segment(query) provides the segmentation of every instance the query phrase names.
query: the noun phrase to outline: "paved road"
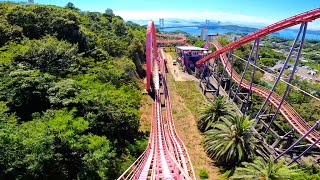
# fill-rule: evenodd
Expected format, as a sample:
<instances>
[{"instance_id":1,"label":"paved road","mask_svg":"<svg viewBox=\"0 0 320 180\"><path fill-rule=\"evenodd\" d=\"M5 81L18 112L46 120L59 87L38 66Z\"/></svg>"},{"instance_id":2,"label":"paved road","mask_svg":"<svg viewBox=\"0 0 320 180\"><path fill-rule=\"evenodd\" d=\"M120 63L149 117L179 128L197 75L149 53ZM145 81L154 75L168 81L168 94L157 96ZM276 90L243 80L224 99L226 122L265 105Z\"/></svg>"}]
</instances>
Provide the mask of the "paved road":
<instances>
[{"instance_id":1,"label":"paved road","mask_svg":"<svg viewBox=\"0 0 320 180\"><path fill-rule=\"evenodd\" d=\"M167 67L169 71L172 75L175 81L200 81L197 78L192 75L189 74L185 72L182 72L182 69L178 67L181 66L177 63L176 65L173 65L172 58L170 54L166 53L167 59Z\"/></svg>"}]
</instances>

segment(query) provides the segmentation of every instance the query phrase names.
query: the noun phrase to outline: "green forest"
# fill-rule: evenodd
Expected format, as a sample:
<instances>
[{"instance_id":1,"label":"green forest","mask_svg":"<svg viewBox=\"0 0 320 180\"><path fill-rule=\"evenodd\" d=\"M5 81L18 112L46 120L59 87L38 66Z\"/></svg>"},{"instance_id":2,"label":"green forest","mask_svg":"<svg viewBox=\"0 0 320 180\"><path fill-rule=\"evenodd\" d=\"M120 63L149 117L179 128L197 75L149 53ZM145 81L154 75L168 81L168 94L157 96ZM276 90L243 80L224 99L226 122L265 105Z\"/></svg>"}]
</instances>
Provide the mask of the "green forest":
<instances>
[{"instance_id":1,"label":"green forest","mask_svg":"<svg viewBox=\"0 0 320 180\"><path fill-rule=\"evenodd\" d=\"M146 135L139 131L139 109L141 97L139 77L145 75L141 65L144 61L145 27L129 22L125 23L122 18L111 13L83 12L70 3L63 8L47 5L0 3L0 179L116 179L141 153L147 145Z\"/></svg>"}]
</instances>

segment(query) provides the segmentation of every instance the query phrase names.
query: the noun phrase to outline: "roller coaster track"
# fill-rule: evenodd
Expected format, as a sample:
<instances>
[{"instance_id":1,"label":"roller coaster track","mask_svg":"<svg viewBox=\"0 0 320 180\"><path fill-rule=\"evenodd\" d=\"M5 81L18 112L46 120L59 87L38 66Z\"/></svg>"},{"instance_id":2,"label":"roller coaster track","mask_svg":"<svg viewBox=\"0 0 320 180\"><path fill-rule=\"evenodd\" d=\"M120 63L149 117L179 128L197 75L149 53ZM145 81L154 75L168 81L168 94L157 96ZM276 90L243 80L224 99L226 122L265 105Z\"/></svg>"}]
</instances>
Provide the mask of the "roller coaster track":
<instances>
[{"instance_id":1,"label":"roller coaster track","mask_svg":"<svg viewBox=\"0 0 320 180\"><path fill-rule=\"evenodd\" d=\"M236 48L240 46L250 42L258 38L261 38L267 35L284 29L290 27L294 26L303 22L310 22L320 17L320 8L317 8L310 11L305 12L289 18L285 19L261 29L238 40L226 46L225 46L218 50L214 52L197 62L198 65L202 64L207 61L226 52Z\"/></svg>"},{"instance_id":2,"label":"roller coaster track","mask_svg":"<svg viewBox=\"0 0 320 180\"><path fill-rule=\"evenodd\" d=\"M169 92L166 81L165 65L166 57L163 49L157 47L157 43L169 44L172 43L185 43L185 37L177 35L169 35L157 34L152 20L147 28L146 41L146 65L147 77L146 90L154 95L154 101L152 105L151 127L149 140L147 148L138 158L118 179L195 179L195 174L186 147L178 136L176 132L173 120ZM303 22L309 22L320 17L320 10L319 8L291 17L266 27L242 38L224 47L217 43L211 43L216 47L217 51L205 57L196 63L199 65L219 55L226 71L232 78L237 83L243 88L250 89L250 82L244 79L241 82L241 77L232 67L226 55L226 52L233 49L274 32L296 25ZM305 135L306 139L320 148L319 138L319 133L311 128L297 112L285 101L280 108L280 113L284 118L293 128L297 132L301 135ZM251 91L266 99L271 91L259 85L253 85ZM278 107L283 98L274 93L270 96L269 101L273 106ZM153 80L153 88L151 88L151 77ZM160 39L157 40L157 35ZM306 132L312 132L309 134Z\"/></svg>"},{"instance_id":3,"label":"roller coaster track","mask_svg":"<svg viewBox=\"0 0 320 180\"><path fill-rule=\"evenodd\" d=\"M151 127L149 141L147 148L142 154L118 179L195 179L195 175L193 169L191 161L186 148L182 141L178 136L176 132L173 120L169 93L166 82L165 64L166 58L163 49L158 50L157 45L154 23L151 21L147 29L146 51L147 67L147 72L149 72L149 78L151 78L151 71L153 74L153 87L154 101L152 107ZM162 99L164 102L164 109L161 101ZM179 38L176 42L180 42ZM160 58L158 55L160 52Z\"/></svg>"},{"instance_id":4,"label":"roller coaster track","mask_svg":"<svg viewBox=\"0 0 320 180\"><path fill-rule=\"evenodd\" d=\"M301 116L294 110L292 106L285 101L284 101L281 107L280 108L280 112L283 117L291 126L297 132L302 136L308 132L311 128L311 126L307 124ZM240 86L248 90L250 89L250 82L244 79L241 81L241 77L232 67L230 63L228 63L228 58L226 54L227 53L221 53L220 56L221 61L226 69L227 73L231 76L231 72L232 74L232 79L237 83L241 83ZM270 90L262 86L254 84L252 87L252 92L253 92L264 98L267 98L270 92ZM270 97L269 101L274 107L278 107L282 99L282 97L275 93L272 93L271 97ZM314 129L306 138L307 140L312 143L316 142L320 137L318 132ZM211 44L219 51L224 48L217 42L212 42ZM320 142L315 145L319 148L320 148Z\"/></svg>"}]
</instances>

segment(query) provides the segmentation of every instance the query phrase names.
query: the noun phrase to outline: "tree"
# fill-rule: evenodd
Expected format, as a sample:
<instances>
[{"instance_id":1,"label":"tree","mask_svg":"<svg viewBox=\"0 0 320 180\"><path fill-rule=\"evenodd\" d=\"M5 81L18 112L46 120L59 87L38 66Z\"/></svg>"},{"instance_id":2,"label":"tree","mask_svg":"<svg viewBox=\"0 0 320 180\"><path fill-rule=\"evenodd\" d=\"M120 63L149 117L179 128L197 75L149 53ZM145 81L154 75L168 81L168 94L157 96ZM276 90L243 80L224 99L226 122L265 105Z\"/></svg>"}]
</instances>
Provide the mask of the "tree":
<instances>
[{"instance_id":1,"label":"tree","mask_svg":"<svg viewBox=\"0 0 320 180\"><path fill-rule=\"evenodd\" d=\"M72 2L68 2L65 7L66 8L73 10L77 10L78 12L79 9L75 7L75 6Z\"/></svg>"},{"instance_id":2,"label":"tree","mask_svg":"<svg viewBox=\"0 0 320 180\"><path fill-rule=\"evenodd\" d=\"M124 85L119 88L117 88L109 82L103 80L105 79L97 80L100 78L96 75L90 75L88 74L84 76L81 75L77 77L76 85L82 89L77 95L73 102L77 105L77 109L79 109L79 114L89 120L91 132L100 135L106 135L108 139L113 140L122 145L126 144L128 142L134 142L136 136L138 131L139 123L139 113L137 109L140 107L139 102L141 98L140 92L136 90L130 85Z\"/></svg>"},{"instance_id":3,"label":"tree","mask_svg":"<svg viewBox=\"0 0 320 180\"><path fill-rule=\"evenodd\" d=\"M0 94L0 99L7 102L7 106L10 107L11 112L15 112L17 116L21 118L22 121L28 121L32 119L31 116L33 113L47 110L50 106L47 97L47 90L52 84L54 77L48 74L44 74L37 70L25 70L25 66L20 66L16 68L11 67L3 71L2 78L0 78L1 89ZM9 70L11 72L5 72Z\"/></svg>"},{"instance_id":4,"label":"tree","mask_svg":"<svg viewBox=\"0 0 320 180\"><path fill-rule=\"evenodd\" d=\"M236 165L244 161L250 159L254 155L254 151L257 147L257 140L254 135L252 130L253 122L249 120L248 116L235 116L234 118L224 119L214 124L212 129L206 132L205 133L205 143L204 145L207 152L210 157L213 158L220 164L230 168L230 165Z\"/></svg>"},{"instance_id":5,"label":"tree","mask_svg":"<svg viewBox=\"0 0 320 180\"><path fill-rule=\"evenodd\" d=\"M201 111L200 114L201 114L200 119L198 122L198 128L203 132L208 130L211 129L215 122L216 123L218 121L223 120L221 119L232 118L234 115L233 108L231 104L227 102L221 97L216 97L213 102L210 103L205 106L204 107Z\"/></svg>"},{"instance_id":6,"label":"tree","mask_svg":"<svg viewBox=\"0 0 320 180\"><path fill-rule=\"evenodd\" d=\"M114 57L120 57L124 55L127 47L125 42L116 36L112 35L113 36L105 37L100 37L97 42L99 47L105 51L110 55Z\"/></svg>"},{"instance_id":7,"label":"tree","mask_svg":"<svg viewBox=\"0 0 320 180\"><path fill-rule=\"evenodd\" d=\"M193 44L194 46L199 47L203 47L206 43L206 41L205 40L197 39Z\"/></svg>"},{"instance_id":8,"label":"tree","mask_svg":"<svg viewBox=\"0 0 320 180\"><path fill-rule=\"evenodd\" d=\"M105 11L105 13L108 13L113 14L113 10L109 8L108 7Z\"/></svg>"},{"instance_id":9,"label":"tree","mask_svg":"<svg viewBox=\"0 0 320 180\"><path fill-rule=\"evenodd\" d=\"M24 42L30 47L14 57L14 62L23 64L29 69L37 69L44 73L48 73L52 75L63 77L70 73L77 71L79 60L77 56L77 52L78 50L76 46L64 41L60 41L55 38L50 36L46 36L46 37L40 40L28 41Z\"/></svg>"},{"instance_id":10,"label":"tree","mask_svg":"<svg viewBox=\"0 0 320 180\"><path fill-rule=\"evenodd\" d=\"M32 121L26 122L21 125L15 124L10 115L3 113L0 109L1 118L7 118L6 124L0 129L0 166L2 170L0 173L0 179L14 179L17 177L24 179L46 179L50 178L59 179L75 179L80 176L83 179L93 178L94 179L106 179L107 176L111 177L117 172L115 168L115 159L116 154L109 140L104 136L99 136L91 134L83 135L88 128L89 122L81 118L74 117L75 109L69 112L65 110L59 110L55 111L51 110L47 111L42 117L37 117ZM0 107L5 107L1 102ZM6 134L9 130L11 134Z\"/></svg>"},{"instance_id":11,"label":"tree","mask_svg":"<svg viewBox=\"0 0 320 180\"><path fill-rule=\"evenodd\" d=\"M112 18L112 23L114 27L114 29L113 29L116 35L118 36L122 36L126 34L127 30L127 28L123 20L117 17L113 17L115 18Z\"/></svg>"},{"instance_id":12,"label":"tree","mask_svg":"<svg viewBox=\"0 0 320 180\"><path fill-rule=\"evenodd\" d=\"M254 163L243 162L242 165L244 167L237 167L234 173L231 177L231 179L255 180L259 179L262 180L272 180L295 179L294 177L298 175L300 171L298 171L291 166L287 166L283 160L277 161L279 162L274 162L273 158L268 159L270 160L264 161L262 157L258 157L252 162Z\"/></svg>"},{"instance_id":13,"label":"tree","mask_svg":"<svg viewBox=\"0 0 320 180\"><path fill-rule=\"evenodd\" d=\"M272 67L275 66L278 60L273 58L260 58L258 62L258 63L268 67Z\"/></svg>"},{"instance_id":14,"label":"tree","mask_svg":"<svg viewBox=\"0 0 320 180\"><path fill-rule=\"evenodd\" d=\"M139 132L140 106L141 94L137 77L136 69L142 69L141 62L145 62L145 27L133 24L127 26L122 18L111 13L87 12L80 12L71 2L64 8L36 4L25 6L20 4L0 3L0 140L0 179L115 179L144 151L147 144L146 137Z\"/></svg>"},{"instance_id":15,"label":"tree","mask_svg":"<svg viewBox=\"0 0 320 180\"><path fill-rule=\"evenodd\" d=\"M228 38L224 37L218 37L217 40L222 46L225 46L231 43L231 42Z\"/></svg>"},{"instance_id":16,"label":"tree","mask_svg":"<svg viewBox=\"0 0 320 180\"><path fill-rule=\"evenodd\" d=\"M0 47L4 45L5 44L10 41L14 41L19 42L22 38L22 28L18 26L11 26L5 21L1 22L0 20Z\"/></svg>"},{"instance_id":17,"label":"tree","mask_svg":"<svg viewBox=\"0 0 320 180\"><path fill-rule=\"evenodd\" d=\"M48 89L48 98L50 102L51 105L57 108L62 107L67 107L72 108L73 103L76 96L79 92L80 91L80 87L79 87L75 84L74 80L70 79L67 79L54 83L54 85Z\"/></svg>"}]
</instances>

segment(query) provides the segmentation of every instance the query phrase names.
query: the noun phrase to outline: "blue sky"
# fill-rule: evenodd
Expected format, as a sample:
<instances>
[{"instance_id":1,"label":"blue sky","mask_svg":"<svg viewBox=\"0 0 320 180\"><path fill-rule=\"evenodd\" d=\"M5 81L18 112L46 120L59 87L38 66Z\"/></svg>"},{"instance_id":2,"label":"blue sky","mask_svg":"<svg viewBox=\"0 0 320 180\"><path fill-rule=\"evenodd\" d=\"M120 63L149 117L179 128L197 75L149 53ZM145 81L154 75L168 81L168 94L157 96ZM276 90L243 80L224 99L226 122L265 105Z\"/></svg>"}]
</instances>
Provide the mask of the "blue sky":
<instances>
[{"instance_id":1,"label":"blue sky","mask_svg":"<svg viewBox=\"0 0 320 180\"><path fill-rule=\"evenodd\" d=\"M234 22L240 24L266 25L305 11L320 7L320 0L203 0L199 1L195 0L35 0L36 3L45 4L54 4L60 6L64 6L68 1L72 2L82 10L97 11L102 12L107 8L113 9L114 13L121 16L126 20L147 20L152 19L157 22L160 17L167 19L172 18L199 20L206 20L204 19L215 20L225 22ZM320 22L318 19L315 23L311 23L310 26L313 29L320 29Z\"/></svg>"}]
</instances>

